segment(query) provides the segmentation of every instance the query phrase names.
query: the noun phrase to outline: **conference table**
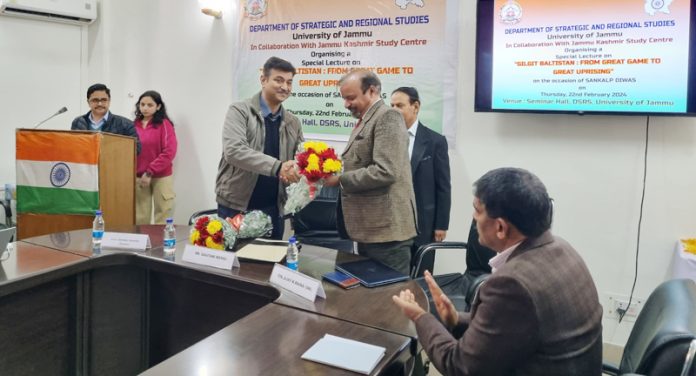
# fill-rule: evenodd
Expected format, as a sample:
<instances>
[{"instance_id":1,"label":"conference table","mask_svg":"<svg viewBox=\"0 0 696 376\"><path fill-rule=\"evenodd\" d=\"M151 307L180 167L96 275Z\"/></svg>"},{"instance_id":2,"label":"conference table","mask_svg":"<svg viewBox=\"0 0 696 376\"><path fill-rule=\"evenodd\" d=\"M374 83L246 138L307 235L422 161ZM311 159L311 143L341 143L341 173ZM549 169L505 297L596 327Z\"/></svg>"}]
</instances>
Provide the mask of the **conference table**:
<instances>
[{"instance_id":1,"label":"conference table","mask_svg":"<svg viewBox=\"0 0 696 376\"><path fill-rule=\"evenodd\" d=\"M91 249L91 230L85 229L28 238L13 244L0 273L0 372L11 374L121 375L126 374L165 375L312 375L341 375L353 372L301 359L301 355L326 333L384 347L386 352L372 374L399 374L419 350L414 326L391 301L391 296L406 288L413 290L420 305L427 308L427 298L416 282L410 281L374 288L359 287L347 290L326 282L321 283L327 295L312 302L268 282L274 264L240 260L240 266L227 270L185 262L182 257L189 232L188 226L177 226L177 246L175 254L165 254L162 247L163 225L107 227L107 231L148 234L152 247L144 252ZM341 262L357 260L360 256L305 244L300 252L299 271L317 279Z\"/></svg>"}]
</instances>

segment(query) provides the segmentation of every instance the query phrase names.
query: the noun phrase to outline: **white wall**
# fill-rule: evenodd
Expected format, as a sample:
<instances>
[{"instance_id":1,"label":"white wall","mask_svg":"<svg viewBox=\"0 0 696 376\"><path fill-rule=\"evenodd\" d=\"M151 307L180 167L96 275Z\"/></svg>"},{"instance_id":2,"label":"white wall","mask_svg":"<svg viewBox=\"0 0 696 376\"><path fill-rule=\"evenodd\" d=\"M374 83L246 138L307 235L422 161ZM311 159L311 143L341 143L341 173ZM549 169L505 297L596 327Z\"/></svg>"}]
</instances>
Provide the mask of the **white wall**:
<instances>
[{"instance_id":1,"label":"white wall","mask_svg":"<svg viewBox=\"0 0 696 376\"><path fill-rule=\"evenodd\" d=\"M0 184L15 182L15 128L31 127L53 114L64 105L69 111L43 124L41 128L69 129L72 118L80 114L80 103L83 97L80 86L82 77L83 29L79 26L51 23L8 17L0 17L0 113L2 117L0 121Z\"/></svg>"},{"instance_id":2,"label":"white wall","mask_svg":"<svg viewBox=\"0 0 696 376\"><path fill-rule=\"evenodd\" d=\"M24 87L23 82L2 69L1 86L11 80L14 90L0 92L3 120L0 126L0 177L5 181L14 179L12 130L16 124L36 121L67 102L72 112L51 125L69 128L69 119L86 109L83 91L93 82L102 81L112 88L112 111L130 117L138 94L150 88L161 92L175 123L180 145L175 165L175 187L177 194L176 222L184 223L193 211L214 206L214 184L221 147L219 137L227 105L234 100L232 66L235 56L234 9L226 9L222 21L201 14L195 0L103 0L99 22L89 27L81 50L78 28L55 24L36 24L32 21L0 19L0 52L12 47L17 55L8 67L27 79L39 74L49 78ZM554 232L570 241L585 258L605 302L607 293L629 294L632 282L641 190L646 117L487 114L473 113L475 2L461 3L460 71L457 84L459 120L456 150L451 150L453 205L449 240L466 240L471 214L471 183L488 170L499 166L520 166L535 172L546 184L555 201ZM637 297L646 297L658 283L668 278L676 238L693 234L696 227L694 189L696 185L694 139L696 135L696 120L689 118L652 118L650 125L647 185L641 234ZM605 318L604 341L623 343L632 325ZM464 270L463 256L453 254L440 258L440 271ZM35 53L33 35L46 36L45 59ZM62 66L71 76L56 78L47 71L64 59ZM29 40L18 46L8 47L15 38L29 32ZM55 47L65 38L69 47ZM80 52L87 61L80 70Z\"/></svg>"}]
</instances>

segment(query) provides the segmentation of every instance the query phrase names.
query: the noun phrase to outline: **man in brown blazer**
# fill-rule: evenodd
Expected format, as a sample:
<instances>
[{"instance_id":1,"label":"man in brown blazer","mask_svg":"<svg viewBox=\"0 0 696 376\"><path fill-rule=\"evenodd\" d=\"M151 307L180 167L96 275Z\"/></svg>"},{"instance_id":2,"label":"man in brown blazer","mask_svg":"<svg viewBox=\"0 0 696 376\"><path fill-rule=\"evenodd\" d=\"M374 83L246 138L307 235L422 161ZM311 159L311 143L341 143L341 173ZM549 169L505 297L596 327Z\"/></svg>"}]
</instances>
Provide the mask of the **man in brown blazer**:
<instances>
[{"instance_id":1,"label":"man in brown blazer","mask_svg":"<svg viewBox=\"0 0 696 376\"><path fill-rule=\"evenodd\" d=\"M601 375L602 350L601 323L602 310L595 285L582 258L566 241L551 234L552 204L545 187L537 177L526 170L511 168L502 168L488 172L475 183L474 214L481 244L490 247L498 253L490 262L494 272L483 284L474 300L470 314L458 313L427 271L426 278L443 324L419 307L410 291L406 289L392 299L416 325L419 340L436 368L445 375L569 375L586 376Z\"/></svg>"},{"instance_id":2,"label":"man in brown blazer","mask_svg":"<svg viewBox=\"0 0 696 376\"><path fill-rule=\"evenodd\" d=\"M358 121L342 154L344 174L326 179L326 185L341 185L341 191L338 221L343 222L347 235L356 242L359 254L375 259L404 273L409 273L411 255L410 250L417 232L415 202L408 151L408 137L402 114L385 104L381 98L381 82L374 73L364 70L359 70L346 74L339 82L339 89L347 108Z\"/></svg>"}]
</instances>

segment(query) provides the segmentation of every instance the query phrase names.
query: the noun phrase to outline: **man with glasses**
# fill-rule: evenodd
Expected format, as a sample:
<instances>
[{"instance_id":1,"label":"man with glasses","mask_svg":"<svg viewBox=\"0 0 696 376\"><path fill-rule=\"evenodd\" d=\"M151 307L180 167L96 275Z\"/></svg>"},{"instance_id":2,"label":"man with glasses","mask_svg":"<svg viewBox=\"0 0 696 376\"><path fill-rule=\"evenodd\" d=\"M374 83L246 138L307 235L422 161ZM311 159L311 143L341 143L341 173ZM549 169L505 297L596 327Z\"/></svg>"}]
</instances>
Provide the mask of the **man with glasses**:
<instances>
[{"instance_id":1,"label":"man with glasses","mask_svg":"<svg viewBox=\"0 0 696 376\"><path fill-rule=\"evenodd\" d=\"M124 117L113 114L109 112L110 100L110 90L105 84L94 84L87 89L87 101L91 111L75 118L72 123L71 130L87 130L105 132L127 136L135 138L137 153L139 154L141 149L141 145L135 128L132 121Z\"/></svg>"},{"instance_id":2,"label":"man with glasses","mask_svg":"<svg viewBox=\"0 0 696 376\"><path fill-rule=\"evenodd\" d=\"M344 171L342 175L330 177L325 180L326 187L340 185L341 193L337 216L339 230L356 242L359 254L376 260L405 274L409 273L413 241L417 234L416 223L416 207L408 151L408 137L403 115L385 104L381 96L381 82L377 75L367 70L355 70L339 79L339 90L344 102L344 106L358 120L343 152Z\"/></svg>"}]
</instances>

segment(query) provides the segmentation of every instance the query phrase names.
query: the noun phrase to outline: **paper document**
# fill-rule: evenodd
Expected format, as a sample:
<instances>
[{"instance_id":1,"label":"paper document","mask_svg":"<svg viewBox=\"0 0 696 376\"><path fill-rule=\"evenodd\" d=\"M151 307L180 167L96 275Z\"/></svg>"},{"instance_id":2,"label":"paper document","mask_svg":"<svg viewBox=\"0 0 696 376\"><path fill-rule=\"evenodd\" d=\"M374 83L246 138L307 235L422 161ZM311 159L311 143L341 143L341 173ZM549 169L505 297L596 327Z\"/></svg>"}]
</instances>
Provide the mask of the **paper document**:
<instances>
[{"instance_id":1,"label":"paper document","mask_svg":"<svg viewBox=\"0 0 696 376\"><path fill-rule=\"evenodd\" d=\"M256 242L247 244L236 252L238 258L242 259L272 262L280 262L285 257L287 250L287 244L275 244L271 243L261 244Z\"/></svg>"},{"instance_id":2,"label":"paper document","mask_svg":"<svg viewBox=\"0 0 696 376\"><path fill-rule=\"evenodd\" d=\"M341 368L368 375L372 372L384 355L386 350L384 347L377 346L328 334L324 334L326 335L318 341L304 353L301 357L303 359Z\"/></svg>"}]
</instances>

